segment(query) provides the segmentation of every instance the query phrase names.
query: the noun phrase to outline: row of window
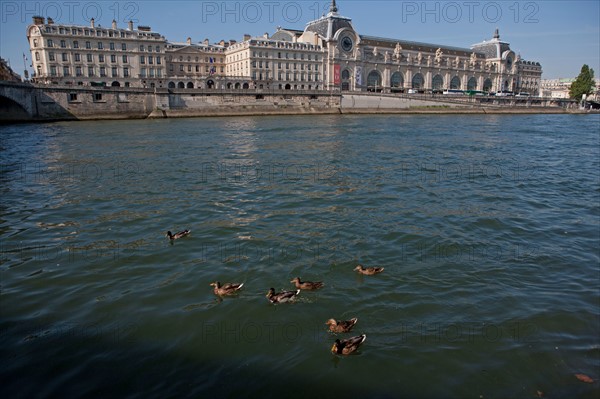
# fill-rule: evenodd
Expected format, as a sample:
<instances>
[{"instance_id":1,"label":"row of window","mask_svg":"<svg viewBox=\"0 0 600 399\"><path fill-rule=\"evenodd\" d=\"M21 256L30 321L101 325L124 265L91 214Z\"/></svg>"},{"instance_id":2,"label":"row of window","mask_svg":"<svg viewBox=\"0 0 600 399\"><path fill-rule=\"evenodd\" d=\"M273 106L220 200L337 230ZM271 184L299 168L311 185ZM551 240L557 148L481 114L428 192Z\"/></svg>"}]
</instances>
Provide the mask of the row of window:
<instances>
[{"instance_id":1,"label":"row of window","mask_svg":"<svg viewBox=\"0 0 600 399\"><path fill-rule=\"evenodd\" d=\"M292 55L290 58L290 53L286 53L283 57L281 52L278 52L276 58L283 59L296 59L305 60L305 54L300 52L300 56L298 59L298 53L292 53ZM265 51L264 53L261 51L257 52L253 50L253 58L275 58L273 53ZM306 58L310 61L313 55L309 53ZM314 55L315 61L319 61L319 55ZM238 60L240 56L239 54L233 56Z\"/></svg>"},{"instance_id":2,"label":"row of window","mask_svg":"<svg viewBox=\"0 0 600 399\"><path fill-rule=\"evenodd\" d=\"M287 49L320 51L322 47L314 45L302 43L291 43L286 41L282 42L268 41L270 42L257 41L259 42L251 41L250 45L254 46L283 48Z\"/></svg>"},{"instance_id":3,"label":"row of window","mask_svg":"<svg viewBox=\"0 0 600 399\"><path fill-rule=\"evenodd\" d=\"M298 70L296 69L304 70L306 65L306 70L311 70L314 68L315 72L319 70L319 64L308 64L300 63L298 68L298 63L293 63L291 69ZM252 68L263 68L263 61L252 61ZM277 66L278 69L283 69L283 63L278 61ZM264 68L269 69L269 62L265 60L264 64ZM290 63L286 61L285 65L285 69L290 69ZM272 64L275 65L275 63Z\"/></svg>"},{"instance_id":4,"label":"row of window","mask_svg":"<svg viewBox=\"0 0 600 399\"><path fill-rule=\"evenodd\" d=\"M179 71L184 73L187 68L187 72L193 72L200 73L201 66L196 64L194 69L192 65L187 65L186 69L184 65L179 65ZM207 73L214 73L217 71L217 67L213 66L205 65L204 71ZM174 71L174 64L169 64L169 71L172 72ZM223 73L224 71L224 67L220 65L220 72Z\"/></svg>"},{"instance_id":5,"label":"row of window","mask_svg":"<svg viewBox=\"0 0 600 399\"><path fill-rule=\"evenodd\" d=\"M215 57L211 57L208 56L204 57L204 62L209 63L217 63L217 58ZM183 56L179 56L179 61L181 62L185 61ZM191 56L187 56L187 62L192 62L192 60ZM195 62L200 62L200 57L196 56L195 58ZM224 63L224 59L222 57L220 58L219 59L219 63ZM173 60L173 57L169 56L168 59L169 61Z\"/></svg>"},{"instance_id":6,"label":"row of window","mask_svg":"<svg viewBox=\"0 0 600 399\"><path fill-rule=\"evenodd\" d=\"M148 64L152 64L155 62L160 65L161 63L161 57L159 56L154 57L152 56L140 56L140 64L146 64L146 61Z\"/></svg>"},{"instance_id":7,"label":"row of window","mask_svg":"<svg viewBox=\"0 0 600 399\"><path fill-rule=\"evenodd\" d=\"M75 75L73 76L84 77L82 76L93 77L97 76L104 77L108 77L107 73L108 71L106 67L101 67L97 70L95 67L91 66L85 68L81 66L76 66L74 71ZM129 68L126 67L122 69L121 73L122 75L119 74L119 68L115 67L111 67L110 72L112 77L117 77L121 76L126 78L130 77L130 73ZM66 77L71 76L71 67L67 66L62 66L62 76ZM50 76L54 77L58 77L58 67L53 65L50 68ZM42 74L41 66L38 66L38 76L41 76ZM84 76L84 71L88 73Z\"/></svg>"},{"instance_id":8,"label":"row of window","mask_svg":"<svg viewBox=\"0 0 600 399\"><path fill-rule=\"evenodd\" d=\"M280 71L277 75L277 80L282 81L319 81L319 73L312 74L300 73L295 72L293 73L288 72L284 73ZM268 80L276 75L270 75L269 71L261 72L253 71L252 76L252 80Z\"/></svg>"},{"instance_id":9,"label":"row of window","mask_svg":"<svg viewBox=\"0 0 600 399\"><path fill-rule=\"evenodd\" d=\"M72 76L71 67L67 66L62 66L62 76L67 77L71 76L84 77L84 76L91 77L109 77L108 72L112 78L122 77L127 78L131 77L129 68L126 67L121 70L117 67L113 67L109 69L105 67L99 67L97 70L95 67L89 66L86 68L79 66L75 67L74 72ZM162 73L161 69L149 68L140 68L140 78L152 77L162 77ZM50 68L50 77L58 77L59 67L52 65ZM42 76L41 66L38 66L38 76ZM87 74L83 73L87 72Z\"/></svg>"},{"instance_id":10,"label":"row of window","mask_svg":"<svg viewBox=\"0 0 600 399\"><path fill-rule=\"evenodd\" d=\"M82 58L80 53L74 53L73 58L74 62L81 62ZM61 59L64 63L69 61L69 53L61 53ZM102 63L106 62L106 56L103 54L98 54L98 62ZM94 54L85 54L87 62L94 62ZM49 61L56 61L56 56L54 52L49 52L48 57ZM116 63L118 55L112 54L109 57L111 63ZM128 63L129 59L129 55L122 55L121 58L123 63ZM40 62L40 55L37 51L35 54L35 60ZM160 65L160 57L157 57L156 63Z\"/></svg>"},{"instance_id":11,"label":"row of window","mask_svg":"<svg viewBox=\"0 0 600 399\"><path fill-rule=\"evenodd\" d=\"M158 52L162 51L160 46L150 46L140 45L139 48L140 51L146 51L151 52L153 51ZM105 49L104 42L96 42L95 49L101 50ZM79 41L75 40L71 44L70 48L79 49L80 45ZM67 48L67 40L60 40L58 47L63 48ZM114 51L118 46L113 42L109 42L108 47L109 50ZM54 47L54 39L47 39L47 47L51 48ZM92 49L92 42L88 41L85 41L85 49ZM123 51L127 51L127 43L120 43L120 49ZM33 46L34 48L39 46L38 39L33 39Z\"/></svg>"},{"instance_id":12,"label":"row of window","mask_svg":"<svg viewBox=\"0 0 600 399\"><path fill-rule=\"evenodd\" d=\"M53 33L79 35L92 36L102 37L101 36L115 37L119 37L123 38L128 37L132 37L132 33L124 31L110 31L99 29L93 30L95 29L69 28L64 28L62 27L58 28L50 26L45 26L45 32L51 34Z\"/></svg>"}]
</instances>

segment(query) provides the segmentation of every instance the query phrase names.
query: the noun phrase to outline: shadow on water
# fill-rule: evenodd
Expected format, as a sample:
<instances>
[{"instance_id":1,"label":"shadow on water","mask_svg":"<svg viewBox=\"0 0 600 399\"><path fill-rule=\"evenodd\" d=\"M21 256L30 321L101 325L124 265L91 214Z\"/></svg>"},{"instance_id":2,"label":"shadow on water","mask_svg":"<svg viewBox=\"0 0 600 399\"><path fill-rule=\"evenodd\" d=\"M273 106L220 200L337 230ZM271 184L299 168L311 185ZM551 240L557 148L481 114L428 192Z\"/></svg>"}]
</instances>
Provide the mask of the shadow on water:
<instances>
[{"instance_id":1,"label":"shadow on water","mask_svg":"<svg viewBox=\"0 0 600 399\"><path fill-rule=\"evenodd\" d=\"M27 326L22 324L8 328L3 324L3 339L9 334L13 345L2 345L0 350L2 383L0 390L2 397L16 398L21 397L54 398L81 397L203 397L224 398L233 397L272 398L282 396L287 398L318 397L352 397L385 398L397 397L398 390L392 392L392 386L384 382L377 384L344 374L343 362L350 360L328 354L324 355L323 362L329 362L337 377L325 381L317 374L295 373L293 368L282 370L275 364L253 362L244 356L244 343L237 343L219 358L199 357L137 341L138 329L134 324L116 327L105 331L95 330L91 327L42 330L37 325ZM21 331L37 332L19 337Z\"/></svg>"}]
</instances>

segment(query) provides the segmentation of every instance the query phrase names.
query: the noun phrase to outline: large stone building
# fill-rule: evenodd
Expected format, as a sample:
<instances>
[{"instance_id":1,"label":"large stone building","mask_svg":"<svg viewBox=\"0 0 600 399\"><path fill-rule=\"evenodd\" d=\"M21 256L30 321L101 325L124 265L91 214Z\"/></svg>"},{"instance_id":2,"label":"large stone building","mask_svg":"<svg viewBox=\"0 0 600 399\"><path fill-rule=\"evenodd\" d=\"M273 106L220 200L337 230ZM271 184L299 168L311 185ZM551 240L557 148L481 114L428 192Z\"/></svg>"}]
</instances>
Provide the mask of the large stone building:
<instances>
[{"instance_id":1,"label":"large stone building","mask_svg":"<svg viewBox=\"0 0 600 399\"><path fill-rule=\"evenodd\" d=\"M352 91L377 91L390 92L411 89L415 91L458 90L489 91L524 91L525 87L532 94L537 94L542 71L539 64L522 60L510 49L509 44L501 40L497 30L491 40L473 45L471 49L421 43L403 40L382 38L357 34L350 19L339 15L335 1L333 0L328 15L308 24L305 31L316 33L322 41L326 54L326 79L325 84L328 89L339 88Z\"/></svg>"},{"instance_id":2,"label":"large stone building","mask_svg":"<svg viewBox=\"0 0 600 399\"><path fill-rule=\"evenodd\" d=\"M327 90L388 92L430 92L450 90L527 92L538 96L542 71L540 63L522 60L500 36L497 29L492 39L473 45L470 49L362 35L355 31L351 19L339 14L335 0L332 0L329 12L319 19L309 22L303 31L279 28L270 38L268 34L257 37L246 35L240 43L232 41L209 44L208 40L194 45L189 38L186 43L173 43L146 27L118 29L115 22L110 29L91 26L55 26L49 18L47 23L40 17L35 17L27 33L33 58L34 78L36 82L86 85L96 83L119 86L160 87L183 89L256 89Z\"/></svg>"},{"instance_id":3,"label":"large stone building","mask_svg":"<svg viewBox=\"0 0 600 399\"><path fill-rule=\"evenodd\" d=\"M311 41L307 39L308 34L297 31L279 29L270 39L267 33L261 37L250 38L246 36L242 42L233 44L227 48L227 78L232 81L234 88L251 81L248 87L257 89L318 90L323 89L323 69L324 52L314 34Z\"/></svg>"},{"instance_id":4,"label":"large stone building","mask_svg":"<svg viewBox=\"0 0 600 399\"><path fill-rule=\"evenodd\" d=\"M28 27L27 34L32 58L33 78L36 83L83 85L100 85L134 87L152 87L161 86L166 76L165 57L166 39L159 34L151 31L150 27L139 26L135 30L131 21L126 29L118 28L114 20L110 29L95 25L93 17L89 26L73 26L55 25L51 17L45 22L43 17L33 17L33 24Z\"/></svg>"},{"instance_id":5,"label":"large stone building","mask_svg":"<svg viewBox=\"0 0 600 399\"><path fill-rule=\"evenodd\" d=\"M223 40L219 45L211 45L207 38L201 43L192 43L191 37L184 43L168 42L166 46L166 56L168 81L167 88L196 88L209 89L218 88L225 74L225 53L226 44Z\"/></svg>"}]
</instances>

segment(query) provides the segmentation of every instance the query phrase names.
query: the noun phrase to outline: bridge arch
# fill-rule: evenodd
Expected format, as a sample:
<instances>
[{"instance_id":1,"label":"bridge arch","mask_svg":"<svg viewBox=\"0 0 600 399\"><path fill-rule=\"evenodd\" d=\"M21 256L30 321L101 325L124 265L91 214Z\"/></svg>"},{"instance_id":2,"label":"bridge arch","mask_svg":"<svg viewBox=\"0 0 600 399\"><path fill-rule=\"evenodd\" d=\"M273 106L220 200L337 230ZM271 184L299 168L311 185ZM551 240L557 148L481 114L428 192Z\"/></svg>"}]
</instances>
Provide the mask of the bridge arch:
<instances>
[{"instance_id":1,"label":"bridge arch","mask_svg":"<svg viewBox=\"0 0 600 399\"><path fill-rule=\"evenodd\" d=\"M20 121L30 119L31 115L23 105L11 98L7 97L3 95L0 95L0 115L2 115L1 120L4 121Z\"/></svg>"},{"instance_id":2,"label":"bridge arch","mask_svg":"<svg viewBox=\"0 0 600 399\"><path fill-rule=\"evenodd\" d=\"M29 119L34 116L33 107L34 90L32 86L18 83L16 84L4 83L0 83L0 114L3 120L10 120Z\"/></svg>"}]
</instances>

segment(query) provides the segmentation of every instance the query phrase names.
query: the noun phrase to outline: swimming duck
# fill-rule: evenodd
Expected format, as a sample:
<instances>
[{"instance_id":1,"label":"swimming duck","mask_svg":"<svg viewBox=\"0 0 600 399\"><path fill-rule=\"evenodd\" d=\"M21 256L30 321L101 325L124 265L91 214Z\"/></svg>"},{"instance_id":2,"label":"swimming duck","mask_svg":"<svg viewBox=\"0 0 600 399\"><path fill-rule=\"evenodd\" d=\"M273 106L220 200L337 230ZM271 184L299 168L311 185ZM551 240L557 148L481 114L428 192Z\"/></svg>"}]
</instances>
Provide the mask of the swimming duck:
<instances>
[{"instance_id":1,"label":"swimming duck","mask_svg":"<svg viewBox=\"0 0 600 399\"><path fill-rule=\"evenodd\" d=\"M360 274L367 275L372 275L377 274L383 272L384 268L382 267L370 267L364 268L361 264L357 265L354 271L358 271Z\"/></svg>"},{"instance_id":2,"label":"swimming duck","mask_svg":"<svg viewBox=\"0 0 600 399\"><path fill-rule=\"evenodd\" d=\"M321 282L310 282L308 281L302 282L299 277L297 277L290 281L291 283L295 283L296 288L306 290L314 290L322 288L325 285Z\"/></svg>"},{"instance_id":3,"label":"swimming duck","mask_svg":"<svg viewBox=\"0 0 600 399\"><path fill-rule=\"evenodd\" d=\"M170 240L175 240L186 236L190 234L191 232L191 230L187 230L186 228L186 230L179 232L175 234L172 234L171 231L168 231L166 235Z\"/></svg>"},{"instance_id":4,"label":"swimming duck","mask_svg":"<svg viewBox=\"0 0 600 399\"><path fill-rule=\"evenodd\" d=\"M289 302L294 300L296 296L300 293L299 289L295 291L283 291L276 294L274 288L270 288L266 296L269 300L273 304Z\"/></svg>"},{"instance_id":5,"label":"swimming duck","mask_svg":"<svg viewBox=\"0 0 600 399\"><path fill-rule=\"evenodd\" d=\"M357 322L358 318L352 318L352 319L345 321L337 321L334 319L329 319L325 324L329 326L329 330L332 332L337 333L342 333L349 332Z\"/></svg>"},{"instance_id":6,"label":"swimming duck","mask_svg":"<svg viewBox=\"0 0 600 399\"><path fill-rule=\"evenodd\" d=\"M352 353L357 350L362 343L366 340L366 335L362 333L362 335L354 337L341 341L337 338L330 351L335 354L347 355Z\"/></svg>"},{"instance_id":7,"label":"swimming duck","mask_svg":"<svg viewBox=\"0 0 600 399\"><path fill-rule=\"evenodd\" d=\"M210 286L213 286L215 295L220 296L231 295L236 293L241 289L244 284L242 282L241 284L235 283L227 283L223 285L218 281L211 283Z\"/></svg>"}]
</instances>

